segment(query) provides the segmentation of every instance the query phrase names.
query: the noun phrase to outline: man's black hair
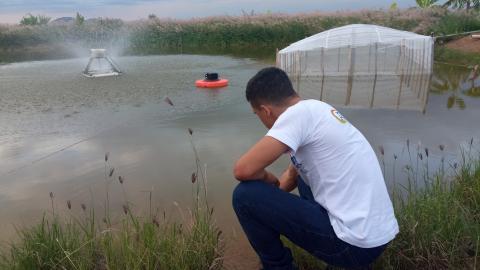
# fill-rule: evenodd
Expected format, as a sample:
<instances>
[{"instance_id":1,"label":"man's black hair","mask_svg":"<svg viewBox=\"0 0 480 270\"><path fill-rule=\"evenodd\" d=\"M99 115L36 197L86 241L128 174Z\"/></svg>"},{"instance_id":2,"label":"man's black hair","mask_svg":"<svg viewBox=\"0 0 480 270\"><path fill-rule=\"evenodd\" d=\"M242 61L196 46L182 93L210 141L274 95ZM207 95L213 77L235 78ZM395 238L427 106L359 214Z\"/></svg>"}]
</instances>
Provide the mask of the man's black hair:
<instances>
[{"instance_id":1,"label":"man's black hair","mask_svg":"<svg viewBox=\"0 0 480 270\"><path fill-rule=\"evenodd\" d=\"M281 69L274 67L269 67L261 70L253 77L248 82L246 90L246 99L253 106L257 106L263 103L278 105L282 104L287 98L297 96L297 95L287 74Z\"/></svg>"}]
</instances>

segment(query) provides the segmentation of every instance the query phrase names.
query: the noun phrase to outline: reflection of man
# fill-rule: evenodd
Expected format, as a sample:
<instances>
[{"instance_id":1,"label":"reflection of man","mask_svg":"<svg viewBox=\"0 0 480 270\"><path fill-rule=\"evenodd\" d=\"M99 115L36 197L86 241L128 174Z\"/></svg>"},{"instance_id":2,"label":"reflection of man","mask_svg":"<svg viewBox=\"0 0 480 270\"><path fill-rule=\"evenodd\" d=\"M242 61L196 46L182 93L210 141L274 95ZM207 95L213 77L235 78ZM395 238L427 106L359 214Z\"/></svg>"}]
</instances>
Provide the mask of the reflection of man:
<instances>
[{"instance_id":1,"label":"reflection of man","mask_svg":"<svg viewBox=\"0 0 480 270\"><path fill-rule=\"evenodd\" d=\"M282 70L275 68L267 68L262 70L249 81L246 91L246 97L258 117L270 131L235 163L234 176L241 181L233 193L233 206L240 222L252 246L257 253L265 269L293 269L291 251L281 243L280 235L284 235L291 241L327 263L335 266L351 268L366 266L375 260L399 231L397 223L379 164L373 149L363 135L337 111L328 104L314 100L301 100L294 90L288 77ZM289 153L292 163L279 179L264 169L285 153ZM301 197L289 193L297 186Z\"/></svg>"}]
</instances>

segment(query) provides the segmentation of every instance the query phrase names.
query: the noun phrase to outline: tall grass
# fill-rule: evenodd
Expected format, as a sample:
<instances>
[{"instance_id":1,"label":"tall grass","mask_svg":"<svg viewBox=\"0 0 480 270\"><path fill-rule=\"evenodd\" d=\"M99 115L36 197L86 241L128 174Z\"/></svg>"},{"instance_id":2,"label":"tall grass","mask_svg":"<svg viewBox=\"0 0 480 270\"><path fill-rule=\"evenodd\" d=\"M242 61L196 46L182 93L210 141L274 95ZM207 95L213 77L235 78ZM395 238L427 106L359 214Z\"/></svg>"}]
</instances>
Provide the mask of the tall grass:
<instances>
[{"instance_id":1,"label":"tall grass","mask_svg":"<svg viewBox=\"0 0 480 270\"><path fill-rule=\"evenodd\" d=\"M405 198L398 197L394 198L396 205L396 213L400 226L400 233L387 250L379 263L379 268L386 269L476 269L480 266L477 262L479 258L480 236L480 159L472 157L472 145L470 142L468 148L462 151L462 156L459 164L453 164L453 175L447 177L440 171L430 178L425 179L430 182L423 189L410 191Z\"/></svg>"},{"instance_id":2,"label":"tall grass","mask_svg":"<svg viewBox=\"0 0 480 270\"><path fill-rule=\"evenodd\" d=\"M408 155L411 161L406 170L408 177L408 184L403 186L399 185L394 186L393 199L396 216L400 227L400 232L373 266L375 269L479 269L480 265L480 154L473 147L473 139L463 148L459 162L451 164L451 173L447 174L445 169L444 156L441 157L441 168L433 174L427 172L429 150L416 147L418 151L414 155L408 140ZM299 248L289 243L299 267L305 270L322 269L326 267L323 263ZM443 155L444 146L440 145L441 154ZM417 160L419 165L417 170Z\"/></svg>"},{"instance_id":3,"label":"tall grass","mask_svg":"<svg viewBox=\"0 0 480 270\"><path fill-rule=\"evenodd\" d=\"M148 214L136 215L132 205L126 199L126 194L122 184L127 180L119 175L117 185L122 185L126 202L122 206L123 215L117 219L112 219L108 196L109 188L115 178L115 170L108 165L109 154L105 154L105 175L106 193L104 213L96 212L94 208L83 204L76 206L69 201L65 202L67 215L60 214L54 207L54 194L50 193L52 204L51 213L44 215L42 220L34 226L18 229L18 240L2 250L0 254L0 269L73 269L77 270L98 269L177 269L181 270L196 269L221 269L223 262L223 244L220 230L216 227L213 217L213 208L209 207L206 198L206 175L202 173L202 181L196 181L197 171L192 178L192 183L197 191L192 209L186 212L178 207L182 216L181 222L169 222L163 212L163 217L152 211L151 193L149 193ZM192 140L197 169L201 164ZM71 207L82 208L82 215L74 215ZM190 137L194 132L189 129ZM205 193L199 192L204 189Z\"/></svg>"},{"instance_id":4,"label":"tall grass","mask_svg":"<svg viewBox=\"0 0 480 270\"><path fill-rule=\"evenodd\" d=\"M454 12L447 12L430 28L434 33L439 36L444 35L454 34L472 31L480 30L480 15L478 12L464 11L458 11Z\"/></svg>"},{"instance_id":5,"label":"tall grass","mask_svg":"<svg viewBox=\"0 0 480 270\"><path fill-rule=\"evenodd\" d=\"M433 31L440 33L450 33L475 28L479 20L475 12L453 11L437 7L426 9L388 10L367 10L354 12L314 13L292 15L280 14L246 15L233 17L211 17L202 19L180 20L170 20L153 17L133 22L124 22L112 19L100 19L79 24L53 24L38 26L0 26L0 59L8 56L7 52L20 54L26 48L35 52L35 46L53 46L50 51L57 53L59 44L67 44L63 51L67 53L67 48L73 44L87 48L96 46L109 47L121 47L126 54L190 53L217 54L251 54L255 56L274 54L276 48L281 48L306 37L332 28L355 23L375 24L429 35Z\"/></svg>"}]
</instances>

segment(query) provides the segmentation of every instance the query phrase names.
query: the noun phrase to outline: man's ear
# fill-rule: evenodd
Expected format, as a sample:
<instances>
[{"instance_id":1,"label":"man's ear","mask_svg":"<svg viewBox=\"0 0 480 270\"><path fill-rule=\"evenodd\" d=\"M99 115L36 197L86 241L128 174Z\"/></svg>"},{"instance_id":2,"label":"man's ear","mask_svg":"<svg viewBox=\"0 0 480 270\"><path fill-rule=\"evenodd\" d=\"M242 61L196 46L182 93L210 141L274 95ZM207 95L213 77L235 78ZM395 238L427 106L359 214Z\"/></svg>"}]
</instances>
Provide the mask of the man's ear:
<instances>
[{"instance_id":1,"label":"man's ear","mask_svg":"<svg viewBox=\"0 0 480 270\"><path fill-rule=\"evenodd\" d=\"M270 106L269 105L265 105L263 104L261 105L260 106L260 111L264 112L266 116L271 116L272 112L272 110Z\"/></svg>"}]
</instances>

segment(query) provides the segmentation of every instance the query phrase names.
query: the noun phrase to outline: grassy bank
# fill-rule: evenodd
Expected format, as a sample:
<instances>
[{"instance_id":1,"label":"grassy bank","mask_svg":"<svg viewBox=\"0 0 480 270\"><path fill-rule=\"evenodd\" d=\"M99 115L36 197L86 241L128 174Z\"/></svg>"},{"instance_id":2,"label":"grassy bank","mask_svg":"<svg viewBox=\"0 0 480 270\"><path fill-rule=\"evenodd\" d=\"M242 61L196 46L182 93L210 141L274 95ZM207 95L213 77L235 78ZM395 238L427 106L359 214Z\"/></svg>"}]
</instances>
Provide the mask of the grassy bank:
<instances>
[{"instance_id":1,"label":"grassy bank","mask_svg":"<svg viewBox=\"0 0 480 270\"><path fill-rule=\"evenodd\" d=\"M277 14L247 15L235 17L212 17L203 19L181 20L167 20L154 18L131 22L124 22L112 19L103 19L88 21L81 25L76 24L31 26L0 26L0 57L7 58L8 51L17 51L23 48L34 49L35 46L58 46L63 43L76 44L79 48L102 47L119 49L126 54L196 53L209 54L232 54L236 55L272 58L276 48L281 48L306 37L332 28L355 23L375 24L429 35L432 32L442 35L480 29L480 16L474 12L454 11L436 7L429 9L390 10L390 11L379 10L327 13L315 13L292 15ZM52 47L52 54L57 51Z\"/></svg>"},{"instance_id":2,"label":"grassy bank","mask_svg":"<svg viewBox=\"0 0 480 270\"><path fill-rule=\"evenodd\" d=\"M223 244L220 231L214 224L213 210L205 199L206 188L197 157L197 170L191 178L195 188L194 205L181 223L168 222L165 217L151 211L142 216L135 215L131 205L127 201L123 206L123 216L114 220L110 218L108 199L101 215L84 204L76 206L67 201L63 210L68 214L58 214L59 209L53 208L55 197L51 193L52 209L37 225L17 230L20 239L0 253L0 269L222 269ZM443 154L444 146L439 146L441 157L441 168L434 172L429 171L429 149L418 146L412 150L408 140L405 149L411 164L403 167L409 181L405 186L395 185L393 193L393 199L396 215L401 231L373 267L377 269L477 269L480 265L480 154L473 147L473 139L464 146L459 160L451 164L445 163ZM324 263L287 241L292 250L297 265L303 270L326 269ZM106 188L114 180L114 171L106 164ZM77 216L70 213L74 207L82 209L82 214ZM117 185L122 185L125 179L119 177ZM380 151L383 165L384 153L383 146Z\"/></svg>"},{"instance_id":3,"label":"grassy bank","mask_svg":"<svg viewBox=\"0 0 480 270\"><path fill-rule=\"evenodd\" d=\"M78 218L46 215L39 224L32 227L18 230L20 240L14 244L1 256L0 269L128 269L220 269L222 264L221 257L222 253L218 230L213 226L211 212L196 211L188 224L164 223L157 217L141 217L137 216L126 208L124 217L112 223L95 219L94 210L87 211L85 216Z\"/></svg>"},{"instance_id":4,"label":"grassy bank","mask_svg":"<svg viewBox=\"0 0 480 270\"><path fill-rule=\"evenodd\" d=\"M108 163L109 157L105 154L105 203L99 210L91 204L74 204L70 201L62 202L57 201L54 194L50 193L52 208L38 223L32 226L18 229L18 238L13 244L0 248L0 269L26 270L31 269L177 269L222 269L224 248L221 232L215 224L213 208L208 205L206 179L192 137L193 131L188 129L195 158L196 169L190 180L193 185L193 204L190 211L180 210L181 222L168 221L165 213L152 210L151 193L147 193L150 199L147 214L138 214L134 205L129 202L123 185L127 180L116 174L116 170ZM408 179L405 185L395 184L393 188L392 198L400 228L400 232L374 266L375 269L478 269L480 265L480 152L475 148L473 139L462 146L461 156L456 162L445 163L444 146L440 144L435 151L441 156L439 171L428 171L433 162L432 149L424 148L420 145L411 146L408 139L400 155L393 153L393 171L384 174L396 183L396 177L400 172L400 165L395 164L401 156L410 162L402 168ZM304 270L325 269L325 264L290 243L298 267ZM110 185L120 185L125 199L121 209L112 209L108 198ZM385 149L380 147L381 162L385 171ZM112 218L112 212L123 212L120 217ZM81 209L80 215L71 209ZM167 103L173 106L172 100L166 99ZM65 206L60 208L53 207L60 204Z\"/></svg>"},{"instance_id":5,"label":"grassy bank","mask_svg":"<svg viewBox=\"0 0 480 270\"><path fill-rule=\"evenodd\" d=\"M466 162L457 169L454 176L446 181L439 175L435 176L430 184L425 189L418 192L411 192L406 199L396 199L396 210L401 232L393 242L382 257L378 264L378 269L478 269L480 264L480 164L477 160Z\"/></svg>"},{"instance_id":6,"label":"grassy bank","mask_svg":"<svg viewBox=\"0 0 480 270\"><path fill-rule=\"evenodd\" d=\"M458 163L448 164L443 164L441 169L435 173L428 172L428 150L421 149L419 153L411 156L413 164L404 167L409 179L409 184L405 186L396 186L393 199L396 215L400 228L400 232L373 267L376 269L479 269L480 265L480 155L472 148L473 140L466 145ZM299 248L289 244L293 249L293 253L300 269L306 270L321 269L326 268L323 263ZM452 174L444 173L451 167ZM414 189L418 185L423 185L422 189Z\"/></svg>"},{"instance_id":7,"label":"grassy bank","mask_svg":"<svg viewBox=\"0 0 480 270\"><path fill-rule=\"evenodd\" d=\"M19 228L17 240L13 243L0 249L0 269L28 270L33 269L71 269L80 270L103 269L130 269L134 270L161 269L185 270L208 269L221 269L223 262L223 243L221 232L215 224L213 216L213 208L209 207L206 197L207 193L206 176L202 171L195 147L191 140L196 159L196 170L188 181L192 181L194 196L191 210L182 210L176 203L181 219L176 222L169 220L165 212L159 213L152 204L152 193L148 193L150 200L147 214L136 214L134 205L127 200L127 195L123 186L126 179L115 175L115 169L108 164L108 154L105 155L105 203L99 212L92 204L73 205L71 201L63 202L56 201L54 194L50 193L52 209L38 223L30 227ZM122 186L125 201L121 208L123 212L120 217L112 218L121 209L112 209L109 200L109 189L113 184ZM65 206L59 209L53 206L60 203ZM81 209L80 215L76 214L73 209ZM189 129L190 136L193 132Z\"/></svg>"}]
</instances>

